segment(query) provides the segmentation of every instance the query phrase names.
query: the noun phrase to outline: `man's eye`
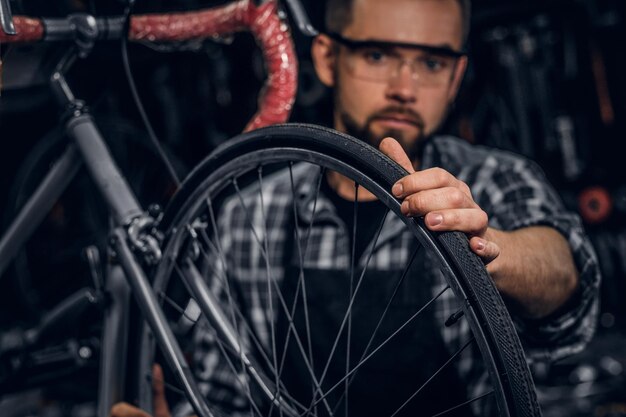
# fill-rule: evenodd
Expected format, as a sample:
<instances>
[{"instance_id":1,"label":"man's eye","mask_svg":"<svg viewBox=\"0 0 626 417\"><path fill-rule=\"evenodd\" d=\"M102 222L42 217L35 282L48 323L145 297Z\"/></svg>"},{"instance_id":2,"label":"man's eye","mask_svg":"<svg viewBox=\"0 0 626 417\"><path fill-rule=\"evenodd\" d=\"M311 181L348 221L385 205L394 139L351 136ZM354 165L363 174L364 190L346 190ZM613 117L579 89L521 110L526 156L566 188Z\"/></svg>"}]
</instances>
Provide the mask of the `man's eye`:
<instances>
[{"instance_id":1,"label":"man's eye","mask_svg":"<svg viewBox=\"0 0 626 417\"><path fill-rule=\"evenodd\" d=\"M379 64L384 63L387 59L387 54L381 51L377 50L372 50L368 51L364 51L364 57L368 63L375 64Z\"/></svg>"},{"instance_id":2,"label":"man's eye","mask_svg":"<svg viewBox=\"0 0 626 417\"><path fill-rule=\"evenodd\" d=\"M437 72L442 70L446 68L447 64L446 60L436 57L426 57L420 60L420 64L427 70L431 72Z\"/></svg>"}]
</instances>

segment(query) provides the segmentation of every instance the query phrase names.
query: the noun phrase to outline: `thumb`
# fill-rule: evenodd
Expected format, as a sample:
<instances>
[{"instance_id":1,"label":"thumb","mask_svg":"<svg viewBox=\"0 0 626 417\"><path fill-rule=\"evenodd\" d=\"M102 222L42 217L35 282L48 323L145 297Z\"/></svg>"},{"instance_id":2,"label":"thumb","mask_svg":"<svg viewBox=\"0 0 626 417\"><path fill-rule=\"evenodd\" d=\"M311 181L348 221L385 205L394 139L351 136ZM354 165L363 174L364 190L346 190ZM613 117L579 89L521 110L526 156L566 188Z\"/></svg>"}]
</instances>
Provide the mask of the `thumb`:
<instances>
[{"instance_id":1,"label":"thumb","mask_svg":"<svg viewBox=\"0 0 626 417\"><path fill-rule=\"evenodd\" d=\"M390 137L386 137L381 141L379 146L379 150L397 163L405 169L410 174L415 172L413 165L411 161L406 153L398 141Z\"/></svg>"},{"instance_id":2,"label":"thumb","mask_svg":"<svg viewBox=\"0 0 626 417\"><path fill-rule=\"evenodd\" d=\"M165 395L164 386L163 372L161 366L157 364L153 364L152 390L153 388L153 405L154 417L170 417L170 412L166 397Z\"/></svg>"}]
</instances>

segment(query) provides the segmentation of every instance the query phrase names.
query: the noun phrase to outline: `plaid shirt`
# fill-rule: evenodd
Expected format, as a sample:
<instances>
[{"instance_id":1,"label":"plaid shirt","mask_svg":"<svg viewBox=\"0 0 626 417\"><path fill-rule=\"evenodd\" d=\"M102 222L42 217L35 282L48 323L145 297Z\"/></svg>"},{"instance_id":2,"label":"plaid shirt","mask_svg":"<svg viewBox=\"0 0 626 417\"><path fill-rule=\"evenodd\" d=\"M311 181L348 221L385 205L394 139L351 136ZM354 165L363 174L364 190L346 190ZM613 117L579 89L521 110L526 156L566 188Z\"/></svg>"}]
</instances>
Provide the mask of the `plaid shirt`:
<instances>
[{"instance_id":1,"label":"plaid shirt","mask_svg":"<svg viewBox=\"0 0 626 417\"><path fill-rule=\"evenodd\" d=\"M594 332L598 311L599 270L594 252L584 233L578 217L566 211L557 195L549 186L539 168L529 161L511 153L471 145L453 137L435 137L426 144L421 161L421 168L440 166L469 185L475 201L489 216L489 226L502 230L513 230L529 226L546 225L558 230L569 242L580 277L579 297L557 316L542 321L528 321L514 317L529 361L555 359L581 351ZM261 193L258 187L243 190L241 198L237 196L226 202L218 217L221 250L226 254L226 271L229 279L238 282L253 327L264 345L270 346L270 328L268 323L267 270L269 264L274 279L281 281L285 273L284 257L287 245L293 244L294 204L294 190L299 233L303 248L308 224L314 219L303 258L305 268L324 269L349 269L351 260L350 229L339 219L330 200L321 194L314 205L320 168L306 164L297 164L291 169L272 174L263 180ZM209 381L205 387L211 398L245 414L247 400L208 332L197 332L197 358L202 379ZM388 215L367 267L392 272L407 264L412 237L398 217ZM434 304L436 320L440 322L441 336L450 353L456 352L469 338L469 327L466 320L447 328L442 323L460 307L451 291L446 291ZM461 379L467 383L469 399L486 392L489 386L478 350L472 345L454 362ZM215 275L209 278L209 284L217 294L223 294L222 280L214 277L224 274L223 262L215 262ZM441 277L432 288L433 296L441 291L445 285ZM370 251L368 247L358 262L363 267ZM262 244L267 236L268 256L266 261ZM274 309L281 308L274 299ZM243 204L249 214L244 214Z\"/></svg>"}]
</instances>

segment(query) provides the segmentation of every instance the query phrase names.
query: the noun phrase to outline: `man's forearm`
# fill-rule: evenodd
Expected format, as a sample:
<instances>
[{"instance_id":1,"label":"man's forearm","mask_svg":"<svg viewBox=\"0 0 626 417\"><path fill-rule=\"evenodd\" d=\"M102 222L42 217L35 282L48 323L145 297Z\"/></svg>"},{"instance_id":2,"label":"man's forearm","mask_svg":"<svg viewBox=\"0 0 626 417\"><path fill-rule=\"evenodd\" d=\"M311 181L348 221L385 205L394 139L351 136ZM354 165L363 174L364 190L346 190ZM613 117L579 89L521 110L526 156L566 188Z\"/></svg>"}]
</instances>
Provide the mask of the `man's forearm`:
<instances>
[{"instance_id":1,"label":"man's forearm","mask_svg":"<svg viewBox=\"0 0 626 417\"><path fill-rule=\"evenodd\" d=\"M507 232L489 228L485 237L498 244L501 250L500 255L486 267L502 294L524 318L541 318L553 313L571 297L578 285L578 275L567 240L558 232L550 227L536 226Z\"/></svg>"}]
</instances>

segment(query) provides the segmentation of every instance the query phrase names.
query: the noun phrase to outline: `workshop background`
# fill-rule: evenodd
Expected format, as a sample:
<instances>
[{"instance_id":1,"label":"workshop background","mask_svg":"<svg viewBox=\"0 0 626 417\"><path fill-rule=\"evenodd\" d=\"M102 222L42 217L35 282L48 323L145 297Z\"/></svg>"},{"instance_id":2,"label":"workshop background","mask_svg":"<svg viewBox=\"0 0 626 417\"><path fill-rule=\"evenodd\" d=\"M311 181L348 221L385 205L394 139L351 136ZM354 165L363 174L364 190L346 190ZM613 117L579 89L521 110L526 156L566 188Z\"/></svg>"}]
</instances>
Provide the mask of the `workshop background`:
<instances>
[{"instance_id":1,"label":"workshop background","mask_svg":"<svg viewBox=\"0 0 626 417\"><path fill-rule=\"evenodd\" d=\"M538 364L533 368L545 417L626 416L626 145L626 3L622 0L474 0L469 70L445 130L473 142L516 151L537 161L560 193L566 205L580 214L597 252L603 272L601 317L597 336L585 352L555 364ZM182 176L215 147L241 130L256 108L257 93L264 80L263 60L250 35L238 34L231 38L152 49L141 45L130 45L130 59L140 95L155 130ZM0 371L3 348L28 328L37 324L56 303L91 281L91 271L84 255L85 247L105 247L107 216L85 175L81 175L59 201L34 239L0 281ZM0 231L5 227L63 145L63 135L57 124L58 112L45 83L62 47L38 45L18 46L0 45L3 68L0 108ZM80 96L88 102L111 147L142 201L166 204L174 189L153 152L133 101L123 72L119 43L110 42L97 46L92 56L72 71L69 78ZM67 368L70 372L44 388L10 387L25 392L0 399L0 415L9 417L42 415L93 416L94 374L98 363L84 361ZM317 80L309 58L310 41L293 29L300 61L299 90L291 121L328 124L330 96ZM58 17L72 11L87 11L96 14L121 14L123 1L22 0L11 2L14 13ZM219 2L194 0L142 1L137 1L135 12L193 9ZM319 0L306 0L305 5L316 27L322 27L323 5ZM86 318L79 337L97 337ZM38 398L38 412L24 398ZM0 388L11 386L0 374ZM69 335L59 335L59 350Z\"/></svg>"}]
</instances>

